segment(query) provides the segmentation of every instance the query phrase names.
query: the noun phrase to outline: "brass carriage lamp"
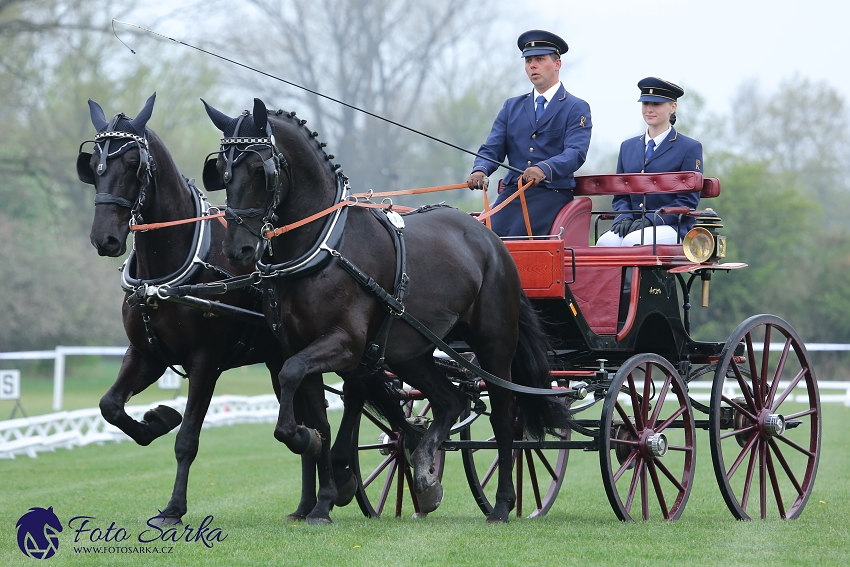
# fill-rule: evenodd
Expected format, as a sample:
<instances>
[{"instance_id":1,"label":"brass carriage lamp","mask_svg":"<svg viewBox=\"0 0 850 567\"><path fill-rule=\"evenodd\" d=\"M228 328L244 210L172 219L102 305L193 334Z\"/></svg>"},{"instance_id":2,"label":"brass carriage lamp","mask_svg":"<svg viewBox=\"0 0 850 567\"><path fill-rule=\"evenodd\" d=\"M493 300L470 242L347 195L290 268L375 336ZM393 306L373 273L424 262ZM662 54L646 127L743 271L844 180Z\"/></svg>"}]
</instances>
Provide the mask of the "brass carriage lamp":
<instances>
[{"instance_id":1,"label":"brass carriage lamp","mask_svg":"<svg viewBox=\"0 0 850 567\"><path fill-rule=\"evenodd\" d=\"M683 241L684 254L690 261L700 264L712 264L726 256L726 237L717 233L717 229L724 227L722 221L713 209L707 208L698 216L694 226L687 234ZM703 270L701 274L702 284L702 307L708 307L709 283L711 277L711 270Z\"/></svg>"}]
</instances>

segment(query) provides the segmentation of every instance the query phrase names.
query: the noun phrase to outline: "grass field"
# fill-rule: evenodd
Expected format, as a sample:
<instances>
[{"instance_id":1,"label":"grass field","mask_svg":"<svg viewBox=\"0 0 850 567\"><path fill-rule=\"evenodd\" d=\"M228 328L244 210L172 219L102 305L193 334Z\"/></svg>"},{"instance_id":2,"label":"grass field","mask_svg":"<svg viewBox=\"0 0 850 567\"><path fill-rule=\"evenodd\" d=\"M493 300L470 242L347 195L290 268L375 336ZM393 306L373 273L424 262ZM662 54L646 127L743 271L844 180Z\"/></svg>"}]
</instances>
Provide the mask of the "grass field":
<instances>
[{"instance_id":1,"label":"grass field","mask_svg":"<svg viewBox=\"0 0 850 567\"><path fill-rule=\"evenodd\" d=\"M850 561L850 411L839 404L823 407L823 448L815 489L801 518L787 523L777 519L737 523L727 511L713 475L707 433L700 430L695 485L683 517L678 522L621 523L614 518L601 483L597 453L572 452L559 498L547 516L537 519L513 518L508 525L488 526L468 490L459 453L448 453L443 481L447 497L438 511L423 519L412 519L409 506L403 518L365 519L355 504L332 511L333 526L315 527L283 520L297 505L300 483L300 460L272 438L272 425L243 425L205 430L189 482L189 512L183 521L195 528L208 516L226 538L209 549L199 542L157 542L144 544L174 547L170 555L111 553L102 555L75 553L74 546L92 545L85 536L76 544L67 523L72 516L93 516L92 525L106 531L112 522L132 536L127 541L105 545L140 546L135 537L147 528L145 520L167 504L174 478L173 434L142 448L129 442L64 450L0 462L0 566L35 564L17 548L15 523L31 506L52 507L65 526L57 555L47 560L51 565L381 565L770 565L847 565ZM268 379L253 368L223 378L216 393L251 394L269 392ZM78 395L91 397L83 407L95 406L103 385ZM162 398L162 392L155 391L151 398Z\"/></svg>"}]
</instances>

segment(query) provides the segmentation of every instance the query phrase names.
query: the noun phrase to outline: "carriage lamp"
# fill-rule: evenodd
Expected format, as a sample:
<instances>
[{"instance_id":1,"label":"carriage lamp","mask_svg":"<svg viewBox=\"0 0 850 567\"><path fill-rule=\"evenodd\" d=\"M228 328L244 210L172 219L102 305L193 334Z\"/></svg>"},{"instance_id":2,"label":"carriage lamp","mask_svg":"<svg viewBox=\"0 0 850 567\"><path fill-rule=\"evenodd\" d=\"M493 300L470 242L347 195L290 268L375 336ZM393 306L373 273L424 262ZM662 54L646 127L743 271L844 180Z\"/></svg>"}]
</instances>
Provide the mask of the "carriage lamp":
<instances>
[{"instance_id":1,"label":"carriage lamp","mask_svg":"<svg viewBox=\"0 0 850 567\"><path fill-rule=\"evenodd\" d=\"M684 255L694 263L702 263L713 262L726 256L726 237L717 234L717 229L724 227L720 218L712 209L707 208L698 216L693 228L688 232L683 241Z\"/></svg>"},{"instance_id":2,"label":"carriage lamp","mask_svg":"<svg viewBox=\"0 0 850 567\"><path fill-rule=\"evenodd\" d=\"M726 236L716 234L718 229L723 227L722 221L713 209L707 208L698 216L694 226L687 234L683 241L683 250L686 257L691 261L699 264L716 262L717 260L726 256ZM711 277L711 270L705 270L701 272L702 286L702 306L707 308L709 296L709 284Z\"/></svg>"}]
</instances>

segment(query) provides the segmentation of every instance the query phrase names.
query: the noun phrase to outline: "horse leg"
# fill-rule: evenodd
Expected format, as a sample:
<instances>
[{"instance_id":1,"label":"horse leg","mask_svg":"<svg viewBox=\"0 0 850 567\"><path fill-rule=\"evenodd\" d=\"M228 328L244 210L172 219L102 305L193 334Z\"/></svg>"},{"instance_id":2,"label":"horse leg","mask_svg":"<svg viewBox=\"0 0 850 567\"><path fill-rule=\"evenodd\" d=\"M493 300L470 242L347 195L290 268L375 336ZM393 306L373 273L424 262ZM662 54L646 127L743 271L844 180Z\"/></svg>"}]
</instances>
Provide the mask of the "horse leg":
<instances>
[{"instance_id":1,"label":"horse leg","mask_svg":"<svg viewBox=\"0 0 850 567\"><path fill-rule=\"evenodd\" d=\"M166 508L157 515L154 523L158 525L171 525L181 523L181 518L187 511L187 488L190 467L197 455L201 428L210 404L216 383L220 373L216 368L205 362L189 365L189 388L182 426L175 441L175 454L177 461L177 471L172 496Z\"/></svg>"},{"instance_id":2,"label":"horse leg","mask_svg":"<svg viewBox=\"0 0 850 567\"><path fill-rule=\"evenodd\" d=\"M166 365L162 362L152 360L131 345L126 352L116 381L100 400L99 406L102 415L107 422L117 427L141 446L147 446L155 439L167 433L179 425L182 419L178 411L162 405L145 413L143 421L139 422L128 415L125 410L125 404L134 395L144 390L156 381L166 369Z\"/></svg>"},{"instance_id":3,"label":"horse leg","mask_svg":"<svg viewBox=\"0 0 850 567\"><path fill-rule=\"evenodd\" d=\"M337 491L332 472L330 451L331 443L330 426L327 419L322 374L318 373L311 373L305 377L298 392L303 405L302 409L306 424L315 428L321 441L321 450L317 456L301 455L308 462L312 461L313 467L309 473L313 479L314 500L315 504L306 516L306 523L315 525L332 523L329 515L337 498ZM317 474L319 490L315 493L315 478ZM306 466L302 466L302 474L307 472ZM296 411L296 417L302 412Z\"/></svg>"},{"instance_id":4,"label":"horse leg","mask_svg":"<svg viewBox=\"0 0 850 567\"><path fill-rule=\"evenodd\" d=\"M434 460L441 443L447 438L452 425L457 419L465 405L466 399L463 393L450 382L439 370L434 363L431 352L401 364L393 364L392 369L403 381L417 388L425 394L431 403L433 414L433 420L412 454L410 461L414 469L413 488L421 513L427 513L436 509L442 501L443 490L438 478L434 473Z\"/></svg>"},{"instance_id":5,"label":"horse leg","mask_svg":"<svg viewBox=\"0 0 850 567\"><path fill-rule=\"evenodd\" d=\"M352 444L354 428L357 416L361 413L365 403L364 391L361 380L355 373L344 375L343 395L344 399L343 414L339 427L339 432L331 449L331 463L338 494L335 505L340 507L348 505L355 496L357 488L357 481L350 467L354 448Z\"/></svg>"},{"instance_id":6,"label":"horse leg","mask_svg":"<svg viewBox=\"0 0 850 567\"><path fill-rule=\"evenodd\" d=\"M489 387L489 394L491 409L490 421L496 438L499 461L498 468L498 481L493 510L487 519L487 523L507 523L511 512L516 504L516 494L512 479L513 465L513 446L515 417L512 396L509 391L495 387Z\"/></svg>"},{"instance_id":7,"label":"horse leg","mask_svg":"<svg viewBox=\"0 0 850 567\"><path fill-rule=\"evenodd\" d=\"M316 472L317 464L316 457L311 455L301 455L301 466L302 476L301 497L297 509L285 518L289 521L304 521L317 503L317 493ZM301 387L295 392L294 407L296 421L300 423L310 423L315 426L305 413L307 402L304 398ZM279 385L276 380L273 380L278 398L280 389Z\"/></svg>"}]
</instances>

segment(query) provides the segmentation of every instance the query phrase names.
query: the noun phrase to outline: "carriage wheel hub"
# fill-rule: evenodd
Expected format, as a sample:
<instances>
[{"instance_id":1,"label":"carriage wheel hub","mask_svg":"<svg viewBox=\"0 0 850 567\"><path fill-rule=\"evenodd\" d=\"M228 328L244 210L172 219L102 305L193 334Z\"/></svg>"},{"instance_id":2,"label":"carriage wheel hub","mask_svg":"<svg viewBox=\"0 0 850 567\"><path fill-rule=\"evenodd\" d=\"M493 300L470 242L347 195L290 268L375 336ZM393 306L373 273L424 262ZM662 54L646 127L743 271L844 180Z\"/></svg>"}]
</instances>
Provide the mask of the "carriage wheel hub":
<instances>
[{"instance_id":1,"label":"carriage wheel hub","mask_svg":"<svg viewBox=\"0 0 850 567\"><path fill-rule=\"evenodd\" d=\"M661 433L651 434L647 439L647 448L652 456L657 457L663 457L668 452L668 443L665 435Z\"/></svg>"},{"instance_id":2,"label":"carriage wheel hub","mask_svg":"<svg viewBox=\"0 0 850 567\"><path fill-rule=\"evenodd\" d=\"M381 433L378 438L378 443L381 445L388 445L393 441L387 433ZM384 446L379 449L379 453L384 456L390 455L390 449L388 446Z\"/></svg>"},{"instance_id":3,"label":"carriage wheel hub","mask_svg":"<svg viewBox=\"0 0 850 567\"><path fill-rule=\"evenodd\" d=\"M765 416L763 423L765 433L770 437L782 434L785 430L786 424L784 416L780 414L769 414Z\"/></svg>"}]
</instances>

